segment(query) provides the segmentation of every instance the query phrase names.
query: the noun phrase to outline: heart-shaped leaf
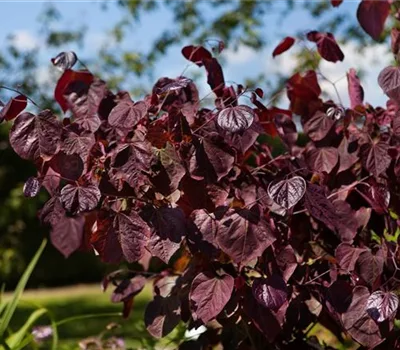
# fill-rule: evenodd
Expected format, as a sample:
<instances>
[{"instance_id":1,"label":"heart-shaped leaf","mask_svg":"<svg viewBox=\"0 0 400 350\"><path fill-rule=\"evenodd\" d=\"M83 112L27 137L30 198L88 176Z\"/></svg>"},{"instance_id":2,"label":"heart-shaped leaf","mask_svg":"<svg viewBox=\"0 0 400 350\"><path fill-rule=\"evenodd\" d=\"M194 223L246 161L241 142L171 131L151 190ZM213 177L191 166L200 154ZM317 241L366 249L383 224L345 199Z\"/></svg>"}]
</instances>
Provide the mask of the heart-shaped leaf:
<instances>
[{"instance_id":1,"label":"heart-shaped leaf","mask_svg":"<svg viewBox=\"0 0 400 350\"><path fill-rule=\"evenodd\" d=\"M249 128L253 123L255 114L252 108L245 105L239 105L225 108L217 114L217 124L223 129L233 133L240 132L245 130Z\"/></svg>"},{"instance_id":2,"label":"heart-shaped leaf","mask_svg":"<svg viewBox=\"0 0 400 350\"><path fill-rule=\"evenodd\" d=\"M289 179L282 180L276 183L270 183L268 187L267 192L271 199L280 206L286 209L289 209L295 206L301 199L304 195L306 190L306 182L302 177L296 176Z\"/></svg>"},{"instance_id":3,"label":"heart-shaped leaf","mask_svg":"<svg viewBox=\"0 0 400 350\"><path fill-rule=\"evenodd\" d=\"M56 57L52 58L51 61L55 67L56 67L62 71L64 71L68 69L70 69L74 66L78 59L76 54L72 51L67 51L69 52L63 52L59 53Z\"/></svg>"},{"instance_id":4,"label":"heart-shaped leaf","mask_svg":"<svg viewBox=\"0 0 400 350\"><path fill-rule=\"evenodd\" d=\"M10 121L17 117L26 107L27 105L27 97L24 95L19 95L9 100L9 102L4 106L0 112L0 123L4 120ZM0 107L2 107L1 103Z\"/></svg>"},{"instance_id":5,"label":"heart-shaped leaf","mask_svg":"<svg viewBox=\"0 0 400 350\"><path fill-rule=\"evenodd\" d=\"M134 103L130 101L120 101L111 111L108 120L110 125L121 128L126 129L130 129L134 127L142 119L146 116L147 112L147 106L145 102L141 101Z\"/></svg>"},{"instance_id":6,"label":"heart-shaped leaf","mask_svg":"<svg viewBox=\"0 0 400 350\"><path fill-rule=\"evenodd\" d=\"M332 62L343 61L344 55L336 41L334 35L331 33L323 33L315 31L311 31L306 35L308 40L316 43L318 51L322 58L328 61Z\"/></svg>"},{"instance_id":7,"label":"heart-shaped leaf","mask_svg":"<svg viewBox=\"0 0 400 350\"><path fill-rule=\"evenodd\" d=\"M252 286L252 291L255 298L261 305L269 309L276 311L284 304L288 297L288 293L285 281L278 275L274 275L266 279L262 278L255 279Z\"/></svg>"},{"instance_id":8,"label":"heart-shaped leaf","mask_svg":"<svg viewBox=\"0 0 400 350\"><path fill-rule=\"evenodd\" d=\"M195 317L205 323L206 323L215 318L223 309L231 297L234 285L234 278L228 274L224 274L221 276L215 276L204 273L199 273L192 282L190 293L190 299L193 304Z\"/></svg>"},{"instance_id":9,"label":"heart-shaped leaf","mask_svg":"<svg viewBox=\"0 0 400 350\"><path fill-rule=\"evenodd\" d=\"M335 167L339 159L339 157L337 149L333 147L323 147L317 148L312 150L307 153L306 157L307 163L312 171L320 173L321 172L325 172L329 174Z\"/></svg>"},{"instance_id":10,"label":"heart-shaped leaf","mask_svg":"<svg viewBox=\"0 0 400 350\"><path fill-rule=\"evenodd\" d=\"M361 147L361 156L362 164L365 169L369 171L376 177L377 177L381 174L386 171L389 166L391 162L391 158L388 152L389 150L389 145L386 143L381 141L381 142L369 144L363 144Z\"/></svg>"},{"instance_id":11,"label":"heart-shaped leaf","mask_svg":"<svg viewBox=\"0 0 400 350\"><path fill-rule=\"evenodd\" d=\"M96 207L101 197L101 193L97 185L93 184L89 184L85 186L82 186L74 184L67 184L61 191L61 200L65 208L70 212L77 212L90 211Z\"/></svg>"},{"instance_id":12,"label":"heart-shaped leaf","mask_svg":"<svg viewBox=\"0 0 400 350\"><path fill-rule=\"evenodd\" d=\"M175 91L180 90L187 87L192 81L191 79L183 77L178 77L178 78L171 82L161 87L156 89L156 93L160 95Z\"/></svg>"},{"instance_id":13,"label":"heart-shaped leaf","mask_svg":"<svg viewBox=\"0 0 400 350\"><path fill-rule=\"evenodd\" d=\"M388 66L381 71L378 76L378 83L386 95L396 101L400 101L400 68L393 66Z\"/></svg>"},{"instance_id":14,"label":"heart-shaped leaf","mask_svg":"<svg viewBox=\"0 0 400 350\"><path fill-rule=\"evenodd\" d=\"M382 322L393 317L397 310L399 305L399 298L395 293L391 292L376 291L371 294L367 301L366 310L369 316L377 322Z\"/></svg>"},{"instance_id":15,"label":"heart-shaped leaf","mask_svg":"<svg viewBox=\"0 0 400 350\"><path fill-rule=\"evenodd\" d=\"M374 0L364 0L359 3L357 11L357 18L361 26L365 31L368 34L375 40L379 40L384 27L385 22L390 12L390 5L389 1L385 0L376 1Z\"/></svg>"},{"instance_id":16,"label":"heart-shaped leaf","mask_svg":"<svg viewBox=\"0 0 400 350\"><path fill-rule=\"evenodd\" d=\"M276 239L266 221L260 215L258 207L253 207L252 210L243 210L236 212L232 210L228 211L218 225L217 238L218 244L224 252L230 256L235 263L243 265L261 256L265 249L271 245Z\"/></svg>"},{"instance_id":17,"label":"heart-shaped leaf","mask_svg":"<svg viewBox=\"0 0 400 350\"><path fill-rule=\"evenodd\" d=\"M55 115L49 110L46 110L41 112L36 116L28 112L23 113L18 116L13 125L10 132L10 144L18 155L24 159L37 159L41 157L46 160L52 157L58 151L60 141L62 126Z\"/></svg>"},{"instance_id":18,"label":"heart-shaped leaf","mask_svg":"<svg viewBox=\"0 0 400 350\"><path fill-rule=\"evenodd\" d=\"M35 197L38 193L41 187L41 184L37 177L30 177L25 183L23 188L23 192L26 197Z\"/></svg>"}]
</instances>

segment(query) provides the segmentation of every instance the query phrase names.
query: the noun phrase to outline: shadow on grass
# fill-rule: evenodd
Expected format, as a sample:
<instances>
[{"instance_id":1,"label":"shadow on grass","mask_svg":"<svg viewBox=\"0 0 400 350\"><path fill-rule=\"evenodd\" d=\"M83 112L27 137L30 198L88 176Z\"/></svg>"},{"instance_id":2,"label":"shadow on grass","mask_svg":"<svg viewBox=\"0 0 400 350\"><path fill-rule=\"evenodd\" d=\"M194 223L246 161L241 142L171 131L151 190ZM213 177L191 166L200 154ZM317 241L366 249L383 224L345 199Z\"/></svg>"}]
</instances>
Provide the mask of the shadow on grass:
<instances>
[{"instance_id":1,"label":"shadow on grass","mask_svg":"<svg viewBox=\"0 0 400 350\"><path fill-rule=\"evenodd\" d=\"M124 320L121 316L92 317L94 318L77 320L63 324L58 327L59 339L59 350L70 349L79 349L78 345L78 341L88 337L96 336L105 330L107 325L111 323L116 323L120 325L112 334L118 337L123 337L126 341L129 348L135 349L142 348L147 349L154 348L155 342L144 327L144 312L147 304L150 300L151 296L149 292L145 290L135 298L133 309L129 318ZM115 304L111 302L108 295L103 294L100 292L92 292L88 295L78 296L61 295L51 296L51 291L48 299L44 298L36 299L32 296L23 300L17 309L10 325L13 330L19 328L27 319L31 313L38 305L47 308L53 315L56 322L75 316L94 314L117 313L122 311L122 303ZM42 325L49 324L49 319L45 316L37 323ZM44 343L39 349L45 349L50 348L48 344Z\"/></svg>"}]
</instances>

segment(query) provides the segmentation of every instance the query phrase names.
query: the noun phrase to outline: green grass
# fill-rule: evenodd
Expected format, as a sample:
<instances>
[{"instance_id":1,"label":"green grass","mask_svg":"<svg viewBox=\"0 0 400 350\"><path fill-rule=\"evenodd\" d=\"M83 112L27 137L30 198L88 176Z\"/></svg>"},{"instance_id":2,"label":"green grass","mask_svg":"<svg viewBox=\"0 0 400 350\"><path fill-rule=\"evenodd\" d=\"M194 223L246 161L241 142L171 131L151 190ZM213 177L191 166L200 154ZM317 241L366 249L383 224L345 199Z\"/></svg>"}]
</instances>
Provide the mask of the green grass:
<instances>
[{"instance_id":1,"label":"green grass","mask_svg":"<svg viewBox=\"0 0 400 350\"><path fill-rule=\"evenodd\" d=\"M135 299L133 309L129 319L125 320L120 316L95 317L88 319L83 319L63 324L58 327L59 341L58 350L79 349L78 342L84 338L98 335L103 332L108 324L114 322L120 325L112 334L124 338L129 349L137 349L174 348L175 341L182 338L182 327L180 327L160 343L151 337L145 328L143 318L146 305L151 299L151 288L149 284ZM122 303L115 304L110 302L110 292L102 293L100 286L86 285L72 287L25 292L12 319L10 326L12 330L16 329L24 323L34 309L38 307L45 307L53 314L56 321L75 316L93 314L118 313L122 311ZM49 319L43 316L38 323L42 325L49 324ZM51 345L44 343L38 349L48 349ZM5 299L10 298L6 293Z\"/></svg>"}]
</instances>

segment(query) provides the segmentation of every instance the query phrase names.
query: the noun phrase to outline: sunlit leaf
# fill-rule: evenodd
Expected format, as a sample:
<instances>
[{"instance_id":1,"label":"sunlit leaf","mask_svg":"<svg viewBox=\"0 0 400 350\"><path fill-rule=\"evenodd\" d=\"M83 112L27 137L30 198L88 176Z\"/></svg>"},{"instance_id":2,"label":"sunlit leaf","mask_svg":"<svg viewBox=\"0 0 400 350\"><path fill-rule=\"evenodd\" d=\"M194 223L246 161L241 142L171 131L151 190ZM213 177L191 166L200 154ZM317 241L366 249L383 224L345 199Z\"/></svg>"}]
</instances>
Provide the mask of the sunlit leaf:
<instances>
[{"instance_id":1,"label":"sunlit leaf","mask_svg":"<svg viewBox=\"0 0 400 350\"><path fill-rule=\"evenodd\" d=\"M254 118L255 114L252 108L244 105L239 106L227 107L220 111L217 116L217 124L223 129L233 133L243 131L247 129L252 125Z\"/></svg>"},{"instance_id":2,"label":"sunlit leaf","mask_svg":"<svg viewBox=\"0 0 400 350\"><path fill-rule=\"evenodd\" d=\"M94 184L88 184L84 186L73 184L68 184L62 188L61 193L61 200L66 209L70 212L78 212L90 211L96 207L101 197L101 193L98 187Z\"/></svg>"},{"instance_id":3,"label":"sunlit leaf","mask_svg":"<svg viewBox=\"0 0 400 350\"><path fill-rule=\"evenodd\" d=\"M228 274L224 274L220 276L215 276L204 273L199 273L194 279L191 286L190 295L190 299L193 304L193 309L195 317L205 323L206 323L215 318L223 309L230 298L234 287L234 278Z\"/></svg>"},{"instance_id":4,"label":"sunlit leaf","mask_svg":"<svg viewBox=\"0 0 400 350\"><path fill-rule=\"evenodd\" d=\"M277 311L284 303L288 297L288 293L285 281L278 275L274 275L266 279L258 278L253 281L252 290L253 294L256 299L261 305L265 307Z\"/></svg>"},{"instance_id":5,"label":"sunlit leaf","mask_svg":"<svg viewBox=\"0 0 400 350\"><path fill-rule=\"evenodd\" d=\"M41 184L37 177L30 177L25 183L23 188L23 192L26 197L35 197L38 193L41 187Z\"/></svg>"},{"instance_id":6,"label":"sunlit leaf","mask_svg":"<svg viewBox=\"0 0 400 350\"><path fill-rule=\"evenodd\" d=\"M273 201L285 209L289 209L295 206L301 199L304 195L306 190L306 182L302 177L296 176L289 179L282 180L276 183L271 182L268 187L267 191L269 196L273 199Z\"/></svg>"},{"instance_id":7,"label":"sunlit leaf","mask_svg":"<svg viewBox=\"0 0 400 350\"><path fill-rule=\"evenodd\" d=\"M72 51L67 51L69 52L63 52L59 53L56 57L52 58L51 61L55 67L56 67L62 71L64 71L68 69L70 69L74 66L78 59L76 54Z\"/></svg>"},{"instance_id":8,"label":"sunlit leaf","mask_svg":"<svg viewBox=\"0 0 400 350\"><path fill-rule=\"evenodd\" d=\"M376 291L371 294L367 301L366 310L369 316L377 322L382 322L393 317L397 310L399 305L399 298L395 293L391 292Z\"/></svg>"}]
</instances>

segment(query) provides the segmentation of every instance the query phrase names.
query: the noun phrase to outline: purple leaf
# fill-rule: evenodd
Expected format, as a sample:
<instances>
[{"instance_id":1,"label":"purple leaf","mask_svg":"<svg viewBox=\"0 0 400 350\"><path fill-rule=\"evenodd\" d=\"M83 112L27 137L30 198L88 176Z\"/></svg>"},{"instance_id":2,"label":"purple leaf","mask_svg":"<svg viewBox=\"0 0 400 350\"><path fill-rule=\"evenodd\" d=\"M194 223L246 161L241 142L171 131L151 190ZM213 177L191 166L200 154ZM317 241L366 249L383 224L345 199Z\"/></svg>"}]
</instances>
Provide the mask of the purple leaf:
<instances>
[{"instance_id":1,"label":"purple leaf","mask_svg":"<svg viewBox=\"0 0 400 350\"><path fill-rule=\"evenodd\" d=\"M312 150L308 152L306 156L307 162L311 170L315 172L325 172L329 174L335 167L337 163L339 158L337 149L333 147L323 147L317 148Z\"/></svg>"},{"instance_id":2,"label":"purple leaf","mask_svg":"<svg viewBox=\"0 0 400 350\"><path fill-rule=\"evenodd\" d=\"M326 114L328 117L337 120L339 120L344 117L346 112L344 108L341 106L332 106L327 109Z\"/></svg>"},{"instance_id":3,"label":"purple leaf","mask_svg":"<svg viewBox=\"0 0 400 350\"><path fill-rule=\"evenodd\" d=\"M81 158L83 162L86 162L89 155L91 149L94 145L96 141L94 136L95 135L89 132L83 132L80 134L71 131L63 141L62 150L68 155L74 154L78 154Z\"/></svg>"},{"instance_id":4,"label":"purple leaf","mask_svg":"<svg viewBox=\"0 0 400 350\"><path fill-rule=\"evenodd\" d=\"M245 105L238 105L240 106L227 107L218 112L217 117L217 124L223 129L232 133L241 132L249 128L252 124L254 120L255 114L252 108Z\"/></svg>"},{"instance_id":5,"label":"purple leaf","mask_svg":"<svg viewBox=\"0 0 400 350\"><path fill-rule=\"evenodd\" d=\"M141 292L144 287L146 282L146 278L144 276L138 275L129 280L124 280L116 287L111 296L111 302L115 303L123 301L136 295Z\"/></svg>"},{"instance_id":6,"label":"purple leaf","mask_svg":"<svg viewBox=\"0 0 400 350\"><path fill-rule=\"evenodd\" d=\"M180 248L180 244L184 235L186 234L186 220L183 211L179 208L174 208L162 207L154 212L152 222L155 230L152 234L149 241L149 248L151 253L159 258L167 264L175 252Z\"/></svg>"},{"instance_id":7,"label":"purple leaf","mask_svg":"<svg viewBox=\"0 0 400 350\"><path fill-rule=\"evenodd\" d=\"M331 33L323 33L315 31L312 31L307 34L307 40L317 43L317 49L322 58L328 61L332 62L343 61L344 55L336 41L334 35Z\"/></svg>"},{"instance_id":8,"label":"purple leaf","mask_svg":"<svg viewBox=\"0 0 400 350\"><path fill-rule=\"evenodd\" d=\"M202 252L208 256L215 256L219 250L217 249L219 248L216 237L217 233L217 223L214 214L209 214L206 210L202 209L198 209L193 211L190 216L192 222L189 222L187 241L191 251Z\"/></svg>"},{"instance_id":9,"label":"purple leaf","mask_svg":"<svg viewBox=\"0 0 400 350\"><path fill-rule=\"evenodd\" d=\"M382 70L379 74L378 79L378 83L379 85L386 95L396 101L400 101L400 68L393 66L388 66Z\"/></svg>"},{"instance_id":10,"label":"purple leaf","mask_svg":"<svg viewBox=\"0 0 400 350\"><path fill-rule=\"evenodd\" d=\"M26 159L35 160L41 157L45 160L50 159L58 151L60 141L62 126L54 114L52 114L49 110L41 111L38 116L36 116L28 112L23 113L18 116L13 125L10 132L10 143L14 150L21 158Z\"/></svg>"},{"instance_id":11,"label":"purple leaf","mask_svg":"<svg viewBox=\"0 0 400 350\"><path fill-rule=\"evenodd\" d=\"M314 218L324 223L327 227L333 231L335 231L336 225L338 218L335 207L332 203L326 196L324 191L322 187L315 184L310 184L309 182L305 196L305 207L310 213Z\"/></svg>"},{"instance_id":12,"label":"purple leaf","mask_svg":"<svg viewBox=\"0 0 400 350\"><path fill-rule=\"evenodd\" d=\"M369 250L362 252L357 260L357 268L359 272L360 277L362 277L367 284L373 287L379 278L380 279L383 272L385 259L383 249L379 249L375 254Z\"/></svg>"},{"instance_id":13,"label":"purple leaf","mask_svg":"<svg viewBox=\"0 0 400 350\"><path fill-rule=\"evenodd\" d=\"M156 93L160 95L161 95L174 91L180 90L187 87L192 81L191 79L183 77L178 77L178 78L167 84L160 87L156 89Z\"/></svg>"},{"instance_id":14,"label":"purple leaf","mask_svg":"<svg viewBox=\"0 0 400 350\"><path fill-rule=\"evenodd\" d=\"M283 39L282 40L275 48L273 51L272 55L274 59L274 57L283 53L291 48L295 42L295 39L292 37L288 36Z\"/></svg>"},{"instance_id":15,"label":"purple leaf","mask_svg":"<svg viewBox=\"0 0 400 350\"><path fill-rule=\"evenodd\" d=\"M131 129L139 123L147 114L147 106L145 102L141 101L134 103L130 101L123 100L114 107L111 111L108 120L110 125L116 127L124 129Z\"/></svg>"},{"instance_id":16,"label":"purple leaf","mask_svg":"<svg viewBox=\"0 0 400 350\"><path fill-rule=\"evenodd\" d=\"M370 318L366 311L367 304L370 294L367 288L363 286L358 286L354 288L351 303L346 312L342 316L343 327L346 329L355 340L365 347L372 348L382 341L381 335L378 326L372 318Z\"/></svg>"},{"instance_id":17,"label":"purple leaf","mask_svg":"<svg viewBox=\"0 0 400 350\"><path fill-rule=\"evenodd\" d=\"M154 155L151 148L151 144L146 141L139 141L128 144L120 144L115 151L115 154L112 156L111 161L113 169L112 175L115 180L121 180L127 182L133 189L139 189L142 184L140 180L142 176L141 173L150 171L150 167L154 159Z\"/></svg>"},{"instance_id":18,"label":"purple leaf","mask_svg":"<svg viewBox=\"0 0 400 350\"><path fill-rule=\"evenodd\" d=\"M41 221L45 224L52 225L50 226L55 226L61 219L65 214L65 212L64 208L63 208L60 200L58 196L53 196L46 202L39 215Z\"/></svg>"},{"instance_id":19,"label":"purple leaf","mask_svg":"<svg viewBox=\"0 0 400 350\"><path fill-rule=\"evenodd\" d=\"M338 149L340 164L339 168L337 172L338 173L345 171L352 167L359 159L358 154L358 152L349 153L349 143L347 138L343 136L343 138L338 148Z\"/></svg>"},{"instance_id":20,"label":"purple leaf","mask_svg":"<svg viewBox=\"0 0 400 350\"><path fill-rule=\"evenodd\" d=\"M63 152L58 152L50 161L50 167L63 178L69 180L74 181L78 180L81 176L84 169L84 165L81 157L77 154L72 154L68 155Z\"/></svg>"},{"instance_id":21,"label":"purple leaf","mask_svg":"<svg viewBox=\"0 0 400 350\"><path fill-rule=\"evenodd\" d=\"M382 322L393 317L394 317L399 305L399 298L395 293L391 292L376 291L371 294L367 301L366 310L368 314L374 321L378 322Z\"/></svg>"},{"instance_id":22,"label":"purple leaf","mask_svg":"<svg viewBox=\"0 0 400 350\"><path fill-rule=\"evenodd\" d=\"M181 180L184 176L186 174L186 170L175 148L171 143L167 142L166 147L159 151L159 157L162 165L167 173L170 184L169 185L171 192L175 191L178 187Z\"/></svg>"},{"instance_id":23,"label":"purple leaf","mask_svg":"<svg viewBox=\"0 0 400 350\"><path fill-rule=\"evenodd\" d=\"M304 127L304 132L314 141L319 141L325 138L334 125L336 123L324 113L318 110L312 117L305 122Z\"/></svg>"},{"instance_id":24,"label":"purple leaf","mask_svg":"<svg viewBox=\"0 0 400 350\"><path fill-rule=\"evenodd\" d=\"M128 262L134 262L139 260L143 257L150 233L150 229L145 221L133 210L129 214L121 213L117 214L114 220L113 226L118 235L123 254L125 258Z\"/></svg>"},{"instance_id":25,"label":"purple leaf","mask_svg":"<svg viewBox=\"0 0 400 350\"><path fill-rule=\"evenodd\" d=\"M374 0L364 0L359 3L357 11L357 18L361 26L367 34L369 34L374 40L378 41L384 28L385 21L389 15L390 11L390 5L389 1L385 0L376 1Z\"/></svg>"},{"instance_id":26,"label":"purple leaf","mask_svg":"<svg viewBox=\"0 0 400 350\"><path fill-rule=\"evenodd\" d=\"M253 207L251 211L247 210L243 210L236 212L232 210L228 211L222 220L218 224L218 229L217 240L220 247L224 252L230 256L235 263L243 265L261 256L265 249L271 245L276 239L264 219L260 217L257 207Z\"/></svg>"},{"instance_id":27,"label":"purple leaf","mask_svg":"<svg viewBox=\"0 0 400 350\"><path fill-rule=\"evenodd\" d=\"M215 318L223 309L231 297L234 285L234 278L228 274L224 274L221 276L213 276L209 274L199 273L192 282L190 293L190 297L195 318L200 320L205 324Z\"/></svg>"},{"instance_id":28,"label":"purple leaf","mask_svg":"<svg viewBox=\"0 0 400 350\"><path fill-rule=\"evenodd\" d=\"M181 307L179 298L175 295L165 297L158 295L154 296L154 300L147 304L144 317L145 324L147 329L152 336L156 338L161 338L167 335L178 325L181 320Z\"/></svg>"},{"instance_id":29,"label":"purple leaf","mask_svg":"<svg viewBox=\"0 0 400 350\"><path fill-rule=\"evenodd\" d=\"M102 261L107 263L111 263L115 264L120 263L123 258L123 254L121 246L118 235L113 225L113 222L109 215L103 211L100 211L97 216L96 224L94 229L90 238L90 243L99 255Z\"/></svg>"},{"instance_id":30,"label":"purple leaf","mask_svg":"<svg viewBox=\"0 0 400 350\"><path fill-rule=\"evenodd\" d=\"M285 303L288 298L288 293L285 281L278 275L274 275L266 279L262 278L255 279L252 286L252 291L255 298L261 305L269 309L276 311Z\"/></svg>"},{"instance_id":31,"label":"purple leaf","mask_svg":"<svg viewBox=\"0 0 400 350\"><path fill-rule=\"evenodd\" d=\"M230 151L229 148L225 147L226 145L218 143L218 139L215 137L211 137L203 140L203 147L208 159L210 162L216 174L219 181L230 172L234 164L235 158ZM213 135L208 136L215 136L213 132Z\"/></svg>"},{"instance_id":32,"label":"purple leaf","mask_svg":"<svg viewBox=\"0 0 400 350\"><path fill-rule=\"evenodd\" d=\"M59 53L56 57L52 58L51 61L55 67L56 67L62 71L64 71L68 69L70 69L74 66L78 59L76 54L72 51L67 51L69 52L63 52Z\"/></svg>"},{"instance_id":33,"label":"purple leaf","mask_svg":"<svg viewBox=\"0 0 400 350\"><path fill-rule=\"evenodd\" d=\"M23 189L24 196L29 197L35 197L38 193L41 187L41 184L37 177L29 177L27 181L25 183Z\"/></svg>"},{"instance_id":34,"label":"purple leaf","mask_svg":"<svg viewBox=\"0 0 400 350\"><path fill-rule=\"evenodd\" d=\"M97 205L101 197L101 193L97 185L93 184L88 184L84 186L79 185L75 184L68 184L62 188L61 193L61 200L64 206L69 212L78 213L93 210Z\"/></svg>"},{"instance_id":35,"label":"purple leaf","mask_svg":"<svg viewBox=\"0 0 400 350\"><path fill-rule=\"evenodd\" d=\"M355 69L351 68L347 74L348 87L348 91L350 100L350 107L353 109L363 104L364 95L364 91L360 83L360 81L359 77L358 77Z\"/></svg>"},{"instance_id":36,"label":"purple leaf","mask_svg":"<svg viewBox=\"0 0 400 350\"><path fill-rule=\"evenodd\" d=\"M342 243L336 248L335 255L336 258L340 267L348 273L354 271L356 264L357 261L361 253L365 252L367 250L365 249L352 247L351 245L346 243Z\"/></svg>"},{"instance_id":37,"label":"purple leaf","mask_svg":"<svg viewBox=\"0 0 400 350\"><path fill-rule=\"evenodd\" d=\"M204 64L203 61L212 59L212 55L208 50L201 46L195 46L191 45L183 48L182 51L183 56L188 60L196 64L200 67Z\"/></svg>"},{"instance_id":38,"label":"purple leaf","mask_svg":"<svg viewBox=\"0 0 400 350\"><path fill-rule=\"evenodd\" d=\"M306 182L302 177L296 176L295 177L288 179L280 181L276 183L271 182L268 187L267 192L271 199L280 206L286 209L289 209L295 206L301 199L304 195L306 191Z\"/></svg>"},{"instance_id":39,"label":"purple leaf","mask_svg":"<svg viewBox=\"0 0 400 350\"><path fill-rule=\"evenodd\" d=\"M296 269L298 264L296 258L295 253L291 245L287 245L277 253L276 258L277 265L278 265L282 273L284 279L286 283L292 275Z\"/></svg>"},{"instance_id":40,"label":"purple leaf","mask_svg":"<svg viewBox=\"0 0 400 350\"><path fill-rule=\"evenodd\" d=\"M244 303L244 310L247 315L250 319L254 325L265 337L269 343L273 344L276 338L282 331L280 325L271 310L260 306L260 304L256 301L251 292L250 288L248 288L248 291L245 295L243 303Z\"/></svg>"},{"instance_id":41,"label":"purple leaf","mask_svg":"<svg viewBox=\"0 0 400 350\"><path fill-rule=\"evenodd\" d=\"M83 231L85 220L84 216L73 217L69 217L63 216L56 222L54 222L52 229L50 233L51 242L66 258L68 257L81 246L83 237Z\"/></svg>"},{"instance_id":42,"label":"purple leaf","mask_svg":"<svg viewBox=\"0 0 400 350\"><path fill-rule=\"evenodd\" d=\"M3 107L0 112L0 123L4 120L10 121L17 117L26 107L27 105L27 97L24 95L19 95L9 100L9 102L4 106L0 100L0 107Z\"/></svg>"},{"instance_id":43,"label":"purple leaf","mask_svg":"<svg viewBox=\"0 0 400 350\"><path fill-rule=\"evenodd\" d=\"M360 150L361 154L361 158L362 164L365 169L370 172L376 177L385 172L389 166L391 162L391 158L388 152L389 150L389 145L386 143L381 141L377 143L367 144L363 144Z\"/></svg>"}]
</instances>

